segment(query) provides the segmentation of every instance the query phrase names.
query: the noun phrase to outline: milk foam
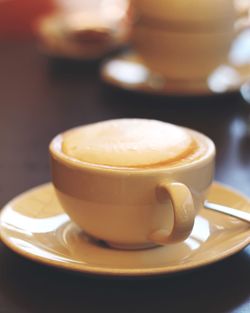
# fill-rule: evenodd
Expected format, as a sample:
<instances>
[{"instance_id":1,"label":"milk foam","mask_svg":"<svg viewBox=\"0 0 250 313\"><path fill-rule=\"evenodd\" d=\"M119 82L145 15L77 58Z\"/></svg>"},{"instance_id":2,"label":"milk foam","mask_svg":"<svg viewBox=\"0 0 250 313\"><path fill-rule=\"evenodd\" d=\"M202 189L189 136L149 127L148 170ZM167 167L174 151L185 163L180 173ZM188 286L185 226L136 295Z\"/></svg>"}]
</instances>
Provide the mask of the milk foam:
<instances>
[{"instance_id":1,"label":"milk foam","mask_svg":"<svg viewBox=\"0 0 250 313\"><path fill-rule=\"evenodd\" d=\"M154 120L136 119L120 119L101 122L80 127L66 132L63 137L62 150L65 154L77 160L94 164L122 167L140 167L151 166L163 163L165 164L177 161L192 154L194 149L194 140L188 131L180 127L170 124Z\"/></svg>"}]
</instances>

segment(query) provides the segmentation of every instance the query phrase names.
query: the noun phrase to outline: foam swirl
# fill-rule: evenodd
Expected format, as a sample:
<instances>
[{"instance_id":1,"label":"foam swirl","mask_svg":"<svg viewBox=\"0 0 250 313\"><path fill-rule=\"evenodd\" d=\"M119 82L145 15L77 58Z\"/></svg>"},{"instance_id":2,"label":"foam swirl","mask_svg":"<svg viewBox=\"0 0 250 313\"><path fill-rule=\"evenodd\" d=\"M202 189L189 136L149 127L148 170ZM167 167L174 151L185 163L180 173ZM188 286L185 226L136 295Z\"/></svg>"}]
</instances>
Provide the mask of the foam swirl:
<instances>
[{"instance_id":1,"label":"foam swirl","mask_svg":"<svg viewBox=\"0 0 250 313\"><path fill-rule=\"evenodd\" d=\"M67 155L80 161L95 164L122 167L139 167L152 166L156 164L175 162L187 156L193 152L194 145L194 141L191 135L183 128L170 124L154 120L136 119L119 119L100 122L80 127L69 131L64 134L63 140L62 151Z\"/></svg>"}]
</instances>

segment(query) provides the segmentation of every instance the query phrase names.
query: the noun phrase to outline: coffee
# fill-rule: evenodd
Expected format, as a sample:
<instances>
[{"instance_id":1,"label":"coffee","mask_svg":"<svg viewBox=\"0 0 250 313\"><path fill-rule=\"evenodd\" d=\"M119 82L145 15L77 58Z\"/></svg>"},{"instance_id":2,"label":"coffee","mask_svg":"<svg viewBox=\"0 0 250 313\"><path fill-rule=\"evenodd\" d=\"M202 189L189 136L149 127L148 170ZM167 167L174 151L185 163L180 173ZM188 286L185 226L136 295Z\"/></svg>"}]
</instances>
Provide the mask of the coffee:
<instances>
[{"instance_id":1,"label":"coffee","mask_svg":"<svg viewBox=\"0 0 250 313\"><path fill-rule=\"evenodd\" d=\"M114 167L135 169L142 168L152 168L166 166L175 166L180 164L192 162L203 155L207 148L204 140L195 132L178 126L154 120L136 119L120 119L101 122L73 129L63 134L62 143L62 152L69 157L85 163Z\"/></svg>"},{"instance_id":2,"label":"coffee","mask_svg":"<svg viewBox=\"0 0 250 313\"><path fill-rule=\"evenodd\" d=\"M65 211L75 223L89 235L107 242L110 246L125 249L135 249L149 247L156 244L165 244L183 241L188 237L192 230L195 216L203 205L205 194L213 179L215 148L213 142L204 135L195 131L158 121L138 119L119 119L83 126L69 130L55 137L50 144L52 179L58 199Z\"/></svg>"}]
</instances>

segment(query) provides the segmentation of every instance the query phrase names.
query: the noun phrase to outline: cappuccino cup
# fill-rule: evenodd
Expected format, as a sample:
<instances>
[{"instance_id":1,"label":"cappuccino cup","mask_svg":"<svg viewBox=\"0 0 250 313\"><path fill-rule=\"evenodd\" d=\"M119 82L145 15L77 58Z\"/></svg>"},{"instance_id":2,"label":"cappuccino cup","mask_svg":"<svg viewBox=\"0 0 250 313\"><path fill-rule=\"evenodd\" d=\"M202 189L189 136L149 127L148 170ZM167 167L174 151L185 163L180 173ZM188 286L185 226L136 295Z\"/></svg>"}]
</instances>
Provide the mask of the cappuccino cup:
<instances>
[{"instance_id":1,"label":"cappuccino cup","mask_svg":"<svg viewBox=\"0 0 250 313\"><path fill-rule=\"evenodd\" d=\"M206 193L213 180L215 149L213 142L206 136L196 131L160 121L143 119L119 119L100 122L71 129L56 136L50 143L50 148L52 179L57 196L63 208L70 218L86 233L94 238L104 241L112 247L124 249L133 249L144 248L156 245L173 243L185 240L192 231L195 217L203 204Z\"/></svg>"}]
</instances>

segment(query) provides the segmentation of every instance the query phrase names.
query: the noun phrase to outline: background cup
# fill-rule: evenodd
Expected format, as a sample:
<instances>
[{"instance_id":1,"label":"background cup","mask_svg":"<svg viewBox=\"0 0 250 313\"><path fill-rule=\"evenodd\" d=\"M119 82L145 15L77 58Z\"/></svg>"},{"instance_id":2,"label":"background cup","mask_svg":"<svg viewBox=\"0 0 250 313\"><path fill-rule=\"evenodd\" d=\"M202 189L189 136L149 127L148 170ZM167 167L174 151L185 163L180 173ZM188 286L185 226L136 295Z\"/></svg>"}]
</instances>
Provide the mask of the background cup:
<instances>
[{"instance_id":1,"label":"background cup","mask_svg":"<svg viewBox=\"0 0 250 313\"><path fill-rule=\"evenodd\" d=\"M205 194L213 179L215 147L211 140L201 134L194 132L198 137L207 143L208 149L204 156L190 163L168 168L161 167L149 169L121 169L81 162L66 155L61 151L62 135L55 137L50 144L50 149L52 173L52 179L57 195L62 206L71 219L82 228L85 232L94 237L105 241L112 246L120 248L139 248L151 246L157 244L163 244L185 240L192 230L195 216L203 203Z\"/></svg>"},{"instance_id":2,"label":"background cup","mask_svg":"<svg viewBox=\"0 0 250 313\"><path fill-rule=\"evenodd\" d=\"M232 32L205 33L195 32L192 33L168 31L163 29L154 28L150 26L137 24L139 25L134 25L133 34L133 41L135 49L148 67L154 71L171 79L201 79L207 76L221 64L226 63L228 54L233 37Z\"/></svg>"},{"instance_id":3,"label":"background cup","mask_svg":"<svg viewBox=\"0 0 250 313\"><path fill-rule=\"evenodd\" d=\"M154 1L144 0L134 0L133 2L137 18L136 17L131 34L132 42L135 49L148 67L154 71L171 79L201 79L206 77L220 65L227 62L227 58L231 43L234 37L234 29L235 13L233 1L204 1L192 0L192 4L189 2L171 0L158 0Z\"/></svg>"}]
</instances>

